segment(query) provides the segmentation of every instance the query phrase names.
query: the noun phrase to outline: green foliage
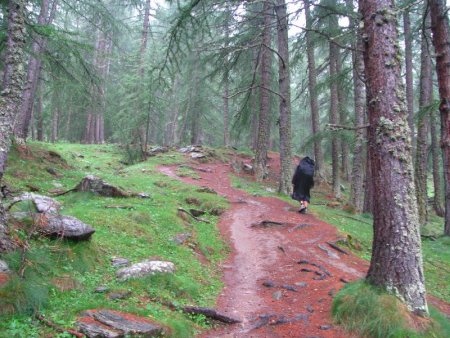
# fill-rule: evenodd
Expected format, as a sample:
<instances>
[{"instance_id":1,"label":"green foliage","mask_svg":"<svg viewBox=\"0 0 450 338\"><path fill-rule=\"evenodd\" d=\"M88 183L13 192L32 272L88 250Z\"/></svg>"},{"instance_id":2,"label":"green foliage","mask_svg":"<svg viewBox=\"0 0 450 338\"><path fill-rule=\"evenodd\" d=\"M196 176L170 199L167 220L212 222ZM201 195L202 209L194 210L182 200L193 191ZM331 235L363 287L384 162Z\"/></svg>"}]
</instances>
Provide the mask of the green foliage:
<instances>
[{"instance_id":1,"label":"green foliage","mask_svg":"<svg viewBox=\"0 0 450 338\"><path fill-rule=\"evenodd\" d=\"M95 146L71 144L49 144L31 143L26 156L15 149L5 176L6 183L23 189L30 185L40 188L43 195L53 189L56 182L65 189L73 188L86 174L95 174L112 184L133 192L147 192L151 197L147 199L133 198L107 198L88 193L69 193L57 198L63 205L62 213L74 216L94 227L96 232L90 241L79 243L33 237L25 256L27 264L23 278L16 276L4 287L0 289L0 308L11 307L14 314L3 314L0 323L0 332L6 332L8 337L40 337L50 329L28 320L27 316L37 309L53 322L65 327L73 327L74 320L81 311L94 308L109 308L150 317L168 326L173 337L190 337L203 325L202 321L168 309L161 305L161 301L202 306L212 306L222 286L218 265L224 258L228 251L214 224L218 218L207 213L202 218L208 219L212 224L192 220L188 227L177 215L177 207L189 208L185 198L190 197L196 198L207 211L213 208L225 209L229 204L218 195L197 192L195 187L191 187L159 173L155 166L166 164L182 164L185 158L178 153L169 153L155 156L134 165L125 166L121 163L122 151L121 147L107 145ZM174 262L178 271L172 276L155 276L123 282L117 281L110 260L113 256L126 257L133 263L153 257ZM110 290L132 290L132 295L124 300L109 300L106 294L94 293L93 290L103 284ZM6 260L15 273L20 270L22 258L19 252L1 258ZM191 236L185 245L177 245L172 239L178 234L188 232ZM48 154L48 149L59 153L62 158L52 164L47 156L35 156ZM51 165L60 173L61 177L52 177L45 169ZM125 204L132 209L109 209L105 206ZM22 204L13 208L29 210L30 205ZM20 178L15 176L17 171L21 171ZM198 260L201 255L203 264Z\"/></svg>"},{"instance_id":2,"label":"green foliage","mask_svg":"<svg viewBox=\"0 0 450 338\"><path fill-rule=\"evenodd\" d=\"M379 289L368 284L363 281L359 281L347 285L337 293L334 299L332 307L332 313L335 321L349 331L354 332L363 337L373 338L396 337L447 337L450 332L448 329L448 320L446 326L441 326L442 316L433 309L431 313L434 320L431 321L411 315L402 303L394 296L390 295ZM411 322L415 322L421 330L416 330L411 327Z\"/></svg>"}]
</instances>

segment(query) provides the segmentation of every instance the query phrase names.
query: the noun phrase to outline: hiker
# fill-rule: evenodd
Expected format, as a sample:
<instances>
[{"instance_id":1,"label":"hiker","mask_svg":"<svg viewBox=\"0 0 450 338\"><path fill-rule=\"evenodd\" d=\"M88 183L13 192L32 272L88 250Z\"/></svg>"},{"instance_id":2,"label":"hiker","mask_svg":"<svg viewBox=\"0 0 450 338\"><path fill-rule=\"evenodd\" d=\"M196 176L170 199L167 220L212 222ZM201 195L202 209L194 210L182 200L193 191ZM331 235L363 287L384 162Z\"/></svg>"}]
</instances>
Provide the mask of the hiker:
<instances>
[{"instance_id":1,"label":"hiker","mask_svg":"<svg viewBox=\"0 0 450 338\"><path fill-rule=\"evenodd\" d=\"M310 202L310 190L314 185L314 180L313 180L315 164L314 160L307 156L302 158L297 167L294 175L292 180L293 188L292 199L298 200L300 202L300 206L299 213L305 214L308 206Z\"/></svg>"}]
</instances>

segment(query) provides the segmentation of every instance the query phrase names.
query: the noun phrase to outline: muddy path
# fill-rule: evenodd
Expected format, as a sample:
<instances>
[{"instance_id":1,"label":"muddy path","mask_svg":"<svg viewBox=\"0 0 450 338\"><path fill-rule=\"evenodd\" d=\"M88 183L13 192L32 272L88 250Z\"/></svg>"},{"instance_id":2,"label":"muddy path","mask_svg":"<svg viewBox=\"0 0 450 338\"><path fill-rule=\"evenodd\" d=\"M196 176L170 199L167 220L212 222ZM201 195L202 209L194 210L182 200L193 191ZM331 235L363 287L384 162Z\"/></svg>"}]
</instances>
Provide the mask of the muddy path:
<instances>
[{"instance_id":1,"label":"muddy path","mask_svg":"<svg viewBox=\"0 0 450 338\"><path fill-rule=\"evenodd\" d=\"M231 206L221 217L219 224L220 231L232 248L232 254L223 265L225 286L217 301L216 308L223 313L241 320L240 324L222 327L203 333L201 337L348 337L348 333L332 325L331 308L333 296L347 282L362 278L367 270L369 263L351 254L346 255L330 247L327 242L335 242L339 238L336 229L332 226L317 219L311 214L299 214L296 209L287 203L274 198L256 197L237 189L231 187L228 175L231 171L229 164L217 163L200 164L195 162L190 164L201 178L177 177L175 167L160 167L160 172L190 184L212 188L219 194L227 198ZM263 221L273 222L261 227Z\"/></svg>"}]
</instances>

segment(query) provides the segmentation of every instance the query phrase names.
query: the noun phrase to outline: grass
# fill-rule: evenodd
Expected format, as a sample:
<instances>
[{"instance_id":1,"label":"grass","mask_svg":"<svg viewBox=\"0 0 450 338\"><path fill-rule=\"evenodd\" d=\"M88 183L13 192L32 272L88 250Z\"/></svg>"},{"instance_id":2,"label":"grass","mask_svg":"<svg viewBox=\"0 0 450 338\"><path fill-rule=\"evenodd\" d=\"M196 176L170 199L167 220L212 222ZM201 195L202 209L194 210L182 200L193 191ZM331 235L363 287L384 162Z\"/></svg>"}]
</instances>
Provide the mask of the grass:
<instances>
[{"instance_id":1,"label":"grass","mask_svg":"<svg viewBox=\"0 0 450 338\"><path fill-rule=\"evenodd\" d=\"M32 311L39 311L53 322L66 327L72 327L77 315L84 310L101 307L125 311L149 317L167 326L174 337L189 337L206 325L204 318L188 316L164 307L163 302L172 302L212 307L222 287L218 265L227 255L228 249L221 239L215 224L219 218L208 213L201 217L209 219L211 225L193 220L188 225L176 215L178 206L188 209L187 198L195 198L201 203L197 208L208 210L213 206L220 209L228 208L227 202L218 195L197 192L195 188L160 174L156 167L163 164L182 164L185 157L175 152L153 157L147 161L128 166L122 164L123 150L113 145L89 145L32 143L26 148L12 150L5 179L12 190L29 190L30 185L39 190L39 194L48 195L55 189L66 190L73 188L86 174L93 174L112 184L133 192L144 192L150 195L149 199L131 198L106 198L87 193L69 193L57 198L63 205L62 214L74 216L97 229L91 241L77 243L60 240L54 241L39 237L31 239L30 248L23 257L18 253L2 256L16 272L26 260L25 278L14 277L5 287L0 289L0 308L9 308L11 312L0 316L0 337L40 337L46 334L59 335L29 319ZM153 256L174 262L178 271L173 275L154 276L141 280L117 281L109 259L115 256L128 258L133 263ZM105 294L94 293L95 287L106 285L109 290L132 290L132 297L122 300L109 300ZM178 245L172 240L178 233L191 233L188 245ZM15 232L25 238L26 226L14 224ZM106 205L128 205L132 209L106 209ZM66 279L73 286L64 290L57 281ZM52 176L47 169L52 167L60 176ZM23 205L13 207L17 211L29 208ZM49 155L49 150L60 154L62 158ZM202 264L198 258L203 255Z\"/></svg>"},{"instance_id":2,"label":"grass","mask_svg":"<svg viewBox=\"0 0 450 338\"><path fill-rule=\"evenodd\" d=\"M431 309L431 319L415 318L396 297L392 296L377 288L360 281L358 282L349 284L339 291L333 300L332 313L336 322L344 327L347 331L357 333L359 336L371 338L400 337L442 337L442 338L450 336L450 329L448 320L434 309Z\"/></svg>"}]
</instances>

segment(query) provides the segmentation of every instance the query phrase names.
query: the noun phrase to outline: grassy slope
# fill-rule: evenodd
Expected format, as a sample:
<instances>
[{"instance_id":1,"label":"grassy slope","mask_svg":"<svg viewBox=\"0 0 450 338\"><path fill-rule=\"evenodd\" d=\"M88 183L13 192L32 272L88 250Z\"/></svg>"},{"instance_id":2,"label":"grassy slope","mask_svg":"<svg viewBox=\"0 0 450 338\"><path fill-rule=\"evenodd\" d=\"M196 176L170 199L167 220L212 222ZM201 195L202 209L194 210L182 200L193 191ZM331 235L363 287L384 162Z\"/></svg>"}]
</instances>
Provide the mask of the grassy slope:
<instances>
[{"instance_id":1,"label":"grassy slope","mask_svg":"<svg viewBox=\"0 0 450 338\"><path fill-rule=\"evenodd\" d=\"M125 199L104 198L87 193L71 193L57 198L63 205L62 213L74 216L94 227L97 231L89 243L69 243L62 241L51 241L40 238L33 241L33 248L28 254L29 265L25 271L25 281L15 280L3 291L3 302L19 306L23 314L4 316L0 322L0 336L40 336L47 329L31 324L27 311L31 305L37 307L54 322L64 326L71 326L76 316L80 311L92 308L104 307L123 310L148 316L169 326L174 336L192 336L203 318L191 318L163 307L159 301L164 301L209 306L213 305L221 286L218 264L227 253L227 247L221 240L214 224L217 220L217 216L205 215L213 224L192 222L192 227L184 225L182 220L177 216L177 206L188 208L185 197L195 197L205 206L226 207L226 201L216 195L196 192L194 188L162 175L155 168L156 164L183 163L183 157L176 153L154 157L145 162L126 167L120 163L121 155L118 147L106 145L97 146L62 144L55 145L41 144L31 144L32 154L14 151L11 155L6 176L6 182L15 188L27 190L26 185L31 184L42 189L39 193L45 195L57 186L65 190L72 188L87 174L98 175L110 183L134 192L144 192L151 195L150 199L129 198ZM113 256L126 257L134 263L152 256L175 262L177 270L174 276L159 276L119 283L114 278L115 269L111 267L110 260ZM124 300L108 300L105 294L93 293L94 288L104 284L111 290L132 290L132 296ZM46 149L56 151L66 159L72 168L63 168L58 161L48 162ZM73 279L74 289L62 292L49 281L63 278ZM193 234L189 245L177 245L171 240L175 235L187 232ZM12 267L19 267L20 257L16 254L5 257ZM64 176L58 179L47 173L48 166L54 168ZM105 209L106 205L125 204L133 209ZM201 264L198 259L198 253L206 257L210 264ZM13 294L22 294L20 305ZM18 236L24 231L20 229Z\"/></svg>"}]
</instances>

